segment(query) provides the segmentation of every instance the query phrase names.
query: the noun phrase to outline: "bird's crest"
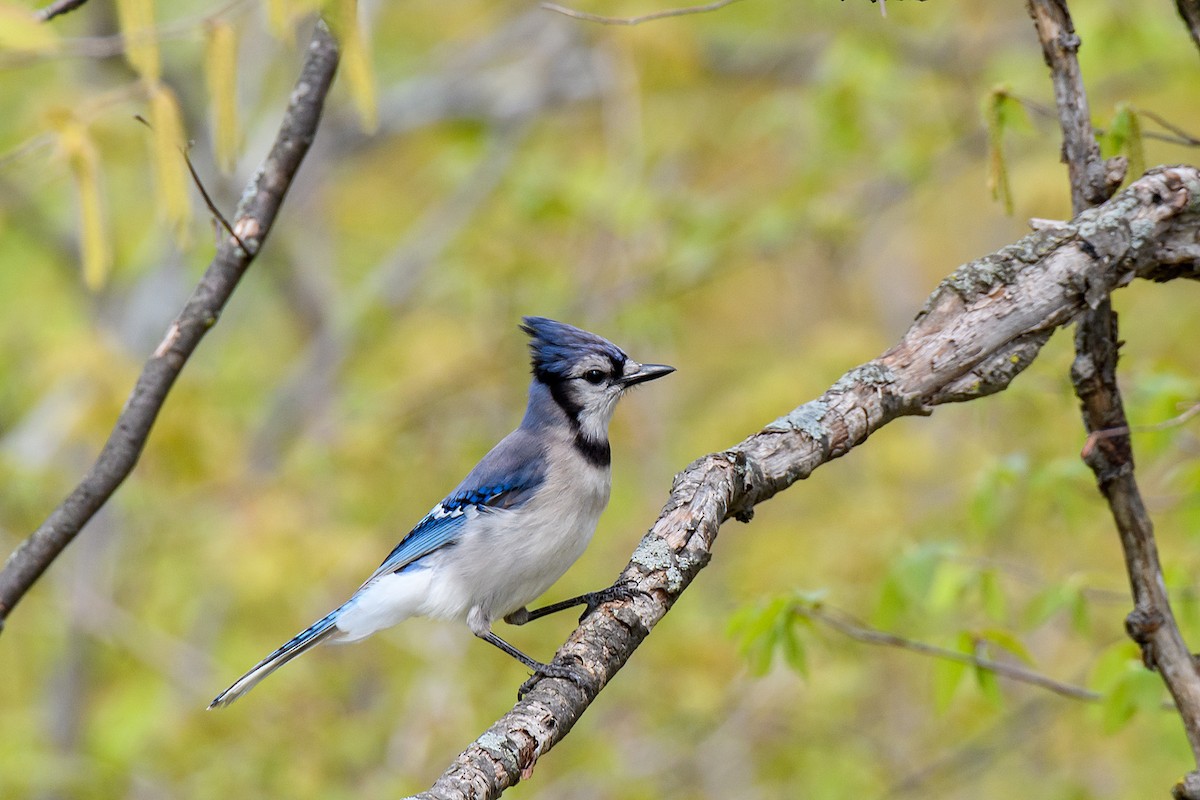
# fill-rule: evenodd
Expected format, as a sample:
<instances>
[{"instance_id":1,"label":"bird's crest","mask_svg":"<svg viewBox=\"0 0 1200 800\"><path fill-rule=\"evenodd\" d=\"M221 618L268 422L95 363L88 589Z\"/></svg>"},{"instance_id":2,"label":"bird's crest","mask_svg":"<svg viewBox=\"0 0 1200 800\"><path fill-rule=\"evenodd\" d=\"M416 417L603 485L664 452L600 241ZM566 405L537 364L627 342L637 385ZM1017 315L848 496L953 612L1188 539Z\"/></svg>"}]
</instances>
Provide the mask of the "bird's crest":
<instances>
[{"instance_id":1,"label":"bird's crest","mask_svg":"<svg viewBox=\"0 0 1200 800\"><path fill-rule=\"evenodd\" d=\"M541 317L524 317L521 329L531 337L530 346L534 375L544 382L567 377L573 365L577 364L583 357L590 354L605 357L619 370L626 360L626 354L617 346L600 336L564 323Z\"/></svg>"}]
</instances>

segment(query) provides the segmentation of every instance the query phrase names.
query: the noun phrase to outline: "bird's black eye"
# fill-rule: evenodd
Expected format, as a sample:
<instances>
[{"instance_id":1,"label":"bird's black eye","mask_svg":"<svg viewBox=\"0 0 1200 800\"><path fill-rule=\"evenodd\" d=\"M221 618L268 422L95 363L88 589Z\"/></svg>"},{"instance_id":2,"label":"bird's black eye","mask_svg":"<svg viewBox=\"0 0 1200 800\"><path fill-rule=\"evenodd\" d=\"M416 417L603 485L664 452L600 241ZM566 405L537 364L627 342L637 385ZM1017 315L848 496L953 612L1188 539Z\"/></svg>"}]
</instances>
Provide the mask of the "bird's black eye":
<instances>
[{"instance_id":1,"label":"bird's black eye","mask_svg":"<svg viewBox=\"0 0 1200 800\"><path fill-rule=\"evenodd\" d=\"M599 384L605 379L606 375L601 369L590 369L584 373L581 377L588 382L592 384Z\"/></svg>"}]
</instances>

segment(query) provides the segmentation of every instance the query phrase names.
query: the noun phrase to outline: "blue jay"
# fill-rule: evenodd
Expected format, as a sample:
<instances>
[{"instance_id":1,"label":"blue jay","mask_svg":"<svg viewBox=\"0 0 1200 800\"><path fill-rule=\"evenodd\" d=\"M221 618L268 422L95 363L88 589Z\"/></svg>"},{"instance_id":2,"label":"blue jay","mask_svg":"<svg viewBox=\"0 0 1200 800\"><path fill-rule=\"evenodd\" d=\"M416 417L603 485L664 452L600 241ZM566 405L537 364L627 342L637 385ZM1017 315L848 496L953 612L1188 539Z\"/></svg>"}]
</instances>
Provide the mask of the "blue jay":
<instances>
[{"instance_id":1,"label":"blue jay","mask_svg":"<svg viewBox=\"0 0 1200 800\"><path fill-rule=\"evenodd\" d=\"M527 409L519 427L499 442L452 491L411 530L349 600L281 646L215 698L209 709L231 703L281 666L323 641L354 642L413 616L464 619L474 635L498 647L534 671L533 681L541 675L580 680L569 668L537 662L493 633L492 626L499 618L518 625L574 605L596 605L622 595L622 587L611 587L532 611L525 607L548 589L584 552L610 495L610 449L607 430L618 399L631 387L673 373L673 366L637 363L607 339L569 325L541 317L524 317L522 330L531 337L532 373Z\"/></svg>"}]
</instances>

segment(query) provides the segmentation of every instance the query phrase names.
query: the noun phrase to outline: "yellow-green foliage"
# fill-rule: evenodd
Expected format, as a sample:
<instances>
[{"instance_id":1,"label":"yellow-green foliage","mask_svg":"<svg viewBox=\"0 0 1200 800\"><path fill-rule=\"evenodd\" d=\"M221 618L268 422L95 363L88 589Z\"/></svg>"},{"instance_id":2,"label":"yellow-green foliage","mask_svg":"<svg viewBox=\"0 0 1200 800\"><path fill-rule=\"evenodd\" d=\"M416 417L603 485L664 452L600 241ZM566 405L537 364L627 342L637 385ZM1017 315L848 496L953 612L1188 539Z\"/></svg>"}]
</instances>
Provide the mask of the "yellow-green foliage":
<instances>
[{"instance_id":1,"label":"yellow-green foliage","mask_svg":"<svg viewBox=\"0 0 1200 800\"><path fill-rule=\"evenodd\" d=\"M614 497L591 549L547 601L608 584L660 509L675 470L758 429L891 345L944 274L1025 234L1027 217L1065 218L1071 206L1055 121L1026 104L1053 107L1047 72L1021 2L889 2L887 19L867 0L745 0L716 12L630 27L597 27L522 3L478 0L364 3L275 0L259 3L93 2L43 28L28 25L32 1L0 4L0 548L6 554L44 519L95 458L138 372L211 257L213 235L181 162L184 145L227 217L280 123L316 7L330 8L353 43L312 152L261 255L173 390L134 475L14 612L0 639L0 798L396 798L422 789L511 702L526 671L455 624L416 621L354 647L316 649L223 712L202 710L218 689L352 591L397 541L521 415L528 372L520 314L547 314L599 330L640 358L676 364L678 373L625 401L614 423ZM1163 694L1122 639L1128 602L1115 534L1078 453L1084 442L1069 382L1070 335L1058 335L1008 392L895 424L721 533L713 563L515 798L1141 797L1164 794L1191 758L1177 719L1156 709ZM1195 421L1148 431L1200 399L1195 287L1138 285L1119 291L1124 383L1143 483L1188 639L1200 641L1194 586L1200 511ZM1196 161L1196 152L1149 136L1152 111L1191 133L1200 131L1195 50L1170 4L1075 3L1083 69L1106 150L1153 164ZM956 664L857 643L791 615L819 594L821 602L903 637L1016 663L1105 694L1091 707ZM571 627L566 617L509 632L515 644L547 658ZM505 115L583 68L575 99L526 118ZM623 1L579 6L601 14L636 14L678 4ZM988 172L1006 182L1012 216L988 194ZM125 58L100 53L118 30L130 37ZM220 174L245 141L235 175Z\"/></svg>"}]
</instances>

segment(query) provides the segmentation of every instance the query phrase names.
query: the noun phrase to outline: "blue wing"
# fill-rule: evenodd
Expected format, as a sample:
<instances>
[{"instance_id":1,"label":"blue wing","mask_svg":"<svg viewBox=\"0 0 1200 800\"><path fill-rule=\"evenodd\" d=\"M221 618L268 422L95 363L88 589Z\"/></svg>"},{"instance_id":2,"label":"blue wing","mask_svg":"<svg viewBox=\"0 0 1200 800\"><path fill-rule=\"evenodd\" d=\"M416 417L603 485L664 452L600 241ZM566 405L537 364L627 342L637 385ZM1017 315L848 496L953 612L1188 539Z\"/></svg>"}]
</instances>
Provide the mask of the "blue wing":
<instances>
[{"instance_id":1,"label":"blue wing","mask_svg":"<svg viewBox=\"0 0 1200 800\"><path fill-rule=\"evenodd\" d=\"M437 550L453 543L461 534L465 524L479 513L486 513L490 510L516 508L528 500L545 479L546 465L544 453L532 436L524 429L517 429L493 448L452 492L436 506L404 537L367 581L369 583L380 575L399 571Z\"/></svg>"}]
</instances>

